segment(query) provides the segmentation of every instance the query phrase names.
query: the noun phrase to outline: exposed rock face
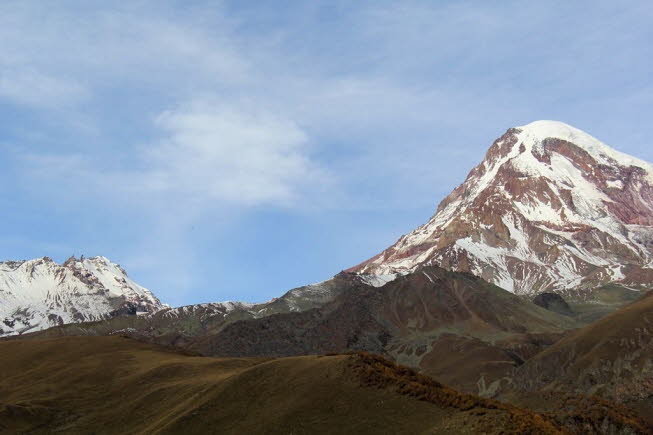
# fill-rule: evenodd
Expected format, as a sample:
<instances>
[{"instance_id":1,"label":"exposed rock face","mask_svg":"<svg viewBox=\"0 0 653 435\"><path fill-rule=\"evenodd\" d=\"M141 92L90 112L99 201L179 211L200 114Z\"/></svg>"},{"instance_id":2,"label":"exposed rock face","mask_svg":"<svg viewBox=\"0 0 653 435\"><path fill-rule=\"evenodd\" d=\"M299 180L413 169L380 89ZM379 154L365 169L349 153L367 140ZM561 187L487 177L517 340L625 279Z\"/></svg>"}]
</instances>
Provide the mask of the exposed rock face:
<instances>
[{"instance_id":1,"label":"exposed rock face","mask_svg":"<svg viewBox=\"0 0 653 435\"><path fill-rule=\"evenodd\" d=\"M546 309L560 314L567 315L573 315L573 312L570 307L564 299L559 294L555 293L544 292L535 296L533 299L533 303Z\"/></svg>"},{"instance_id":2,"label":"exposed rock face","mask_svg":"<svg viewBox=\"0 0 653 435\"><path fill-rule=\"evenodd\" d=\"M510 129L491 146L483 162L472 170L465 181L443 200L429 222L401 238L390 248L349 271L384 276L409 272L421 265L434 264L452 270L470 272L514 293L525 294L595 287L612 281L634 286L646 285L653 281L653 168L650 164L618 152L585 133L563 123L551 121L538 121L527 125Z\"/></svg>"},{"instance_id":3,"label":"exposed rock face","mask_svg":"<svg viewBox=\"0 0 653 435\"><path fill-rule=\"evenodd\" d=\"M62 266L45 257L37 260L4 262L0 263L0 336L15 335L61 325L67 323L74 323L106 319L121 314L135 314L139 312L154 312L165 306L148 290L132 281L121 267L102 257L76 259L71 257Z\"/></svg>"}]
</instances>

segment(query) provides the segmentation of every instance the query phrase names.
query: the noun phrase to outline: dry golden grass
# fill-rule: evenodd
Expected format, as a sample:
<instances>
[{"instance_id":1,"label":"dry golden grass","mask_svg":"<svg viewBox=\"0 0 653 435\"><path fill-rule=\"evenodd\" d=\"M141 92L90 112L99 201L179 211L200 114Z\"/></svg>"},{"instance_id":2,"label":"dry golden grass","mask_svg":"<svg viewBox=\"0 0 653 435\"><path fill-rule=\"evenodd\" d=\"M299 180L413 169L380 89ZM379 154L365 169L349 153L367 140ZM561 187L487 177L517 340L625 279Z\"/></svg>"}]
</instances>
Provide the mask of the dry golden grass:
<instances>
[{"instance_id":1,"label":"dry golden grass","mask_svg":"<svg viewBox=\"0 0 653 435\"><path fill-rule=\"evenodd\" d=\"M368 355L307 356L275 359L194 357L122 337L66 337L40 340L15 340L0 342L0 433L15 433L232 433L479 433L558 433L550 421L534 413L456 392L410 370Z\"/></svg>"}]
</instances>

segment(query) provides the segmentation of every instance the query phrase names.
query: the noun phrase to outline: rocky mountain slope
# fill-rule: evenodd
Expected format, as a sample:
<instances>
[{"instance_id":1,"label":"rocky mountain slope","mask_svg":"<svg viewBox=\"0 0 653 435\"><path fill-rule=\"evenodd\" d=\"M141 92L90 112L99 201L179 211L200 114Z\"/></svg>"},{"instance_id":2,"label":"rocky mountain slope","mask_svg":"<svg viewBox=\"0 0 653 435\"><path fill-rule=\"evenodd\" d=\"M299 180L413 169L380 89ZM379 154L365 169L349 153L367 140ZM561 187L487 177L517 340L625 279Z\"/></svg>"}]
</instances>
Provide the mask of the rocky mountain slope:
<instances>
[{"instance_id":1,"label":"rocky mountain slope","mask_svg":"<svg viewBox=\"0 0 653 435\"><path fill-rule=\"evenodd\" d=\"M71 258L61 265L46 257L40 259L25 261L12 261L0 263L0 337L34 331L63 324L102 320L122 314L135 314L139 312L154 312L165 307L150 291L131 280L122 268L103 257L85 258Z\"/></svg>"},{"instance_id":2,"label":"rocky mountain slope","mask_svg":"<svg viewBox=\"0 0 653 435\"><path fill-rule=\"evenodd\" d=\"M635 287L646 286L653 281L653 168L650 164L616 151L584 132L563 123L552 121L537 121L527 125L510 129L493 143L482 162L470 172L466 180L441 202L429 222L399 239L394 245L350 271L387 277L415 270L419 265L434 264L452 270L470 272L514 293L522 294L590 288L613 282Z\"/></svg>"},{"instance_id":3,"label":"rocky mountain slope","mask_svg":"<svg viewBox=\"0 0 653 435\"><path fill-rule=\"evenodd\" d=\"M261 356L272 357L352 351L367 351L379 354L420 370L464 391L491 396L498 385L497 381L507 375L525 360L556 340L567 330L577 326L573 319L549 311L469 274L452 272L430 265L379 287L359 284L344 290L332 301L320 307L300 312L282 313L262 318L234 321L213 334L188 338L183 347L205 355L220 356ZM148 340L150 336L134 331L133 336Z\"/></svg>"}]
</instances>

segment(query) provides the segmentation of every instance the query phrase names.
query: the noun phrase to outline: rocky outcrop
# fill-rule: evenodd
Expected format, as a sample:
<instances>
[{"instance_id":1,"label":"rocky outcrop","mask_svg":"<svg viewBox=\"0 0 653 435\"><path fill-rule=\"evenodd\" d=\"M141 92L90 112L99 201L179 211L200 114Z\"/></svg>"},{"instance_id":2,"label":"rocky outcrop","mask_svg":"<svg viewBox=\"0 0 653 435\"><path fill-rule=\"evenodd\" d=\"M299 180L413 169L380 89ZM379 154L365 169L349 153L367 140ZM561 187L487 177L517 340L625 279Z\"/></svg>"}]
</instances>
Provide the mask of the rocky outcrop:
<instances>
[{"instance_id":1,"label":"rocky outcrop","mask_svg":"<svg viewBox=\"0 0 653 435\"><path fill-rule=\"evenodd\" d=\"M559 314L570 316L574 314L572 310L568 304L563 297L556 293L543 292L537 295L533 298L533 303L546 309L555 312Z\"/></svg>"}]
</instances>

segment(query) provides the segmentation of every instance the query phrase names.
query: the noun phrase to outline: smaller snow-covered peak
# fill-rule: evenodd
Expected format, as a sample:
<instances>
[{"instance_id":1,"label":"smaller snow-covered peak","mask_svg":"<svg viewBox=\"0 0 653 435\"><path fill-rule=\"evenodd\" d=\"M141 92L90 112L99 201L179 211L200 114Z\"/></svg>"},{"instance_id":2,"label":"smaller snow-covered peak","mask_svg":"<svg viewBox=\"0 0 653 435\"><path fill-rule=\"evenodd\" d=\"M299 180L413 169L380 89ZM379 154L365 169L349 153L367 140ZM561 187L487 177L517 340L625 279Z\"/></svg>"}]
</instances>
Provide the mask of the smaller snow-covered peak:
<instances>
[{"instance_id":1,"label":"smaller snow-covered peak","mask_svg":"<svg viewBox=\"0 0 653 435\"><path fill-rule=\"evenodd\" d=\"M131 280L122 268L105 257L79 258L71 257L61 265L46 257L24 261L8 261L0 263L0 336L17 334L67 323L101 320L119 314L132 314L138 312L153 312L165 307L150 291Z\"/></svg>"}]
</instances>

